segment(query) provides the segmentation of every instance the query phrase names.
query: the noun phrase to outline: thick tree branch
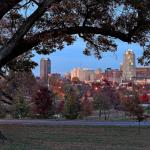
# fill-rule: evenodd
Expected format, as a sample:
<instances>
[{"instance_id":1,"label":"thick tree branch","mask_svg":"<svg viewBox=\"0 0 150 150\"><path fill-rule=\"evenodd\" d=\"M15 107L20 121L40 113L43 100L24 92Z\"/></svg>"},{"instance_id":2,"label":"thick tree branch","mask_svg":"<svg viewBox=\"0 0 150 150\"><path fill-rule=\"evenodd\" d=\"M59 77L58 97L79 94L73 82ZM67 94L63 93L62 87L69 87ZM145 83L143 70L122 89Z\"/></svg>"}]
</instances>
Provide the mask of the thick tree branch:
<instances>
[{"instance_id":1,"label":"thick tree branch","mask_svg":"<svg viewBox=\"0 0 150 150\"><path fill-rule=\"evenodd\" d=\"M12 102L10 102L4 99L1 99L0 101L1 101L6 104L11 105L12 105Z\"/></svg>"},{"instance_id":2,"label":"thick tree branch","mask_svg":"<svg viewBox=\"0 0 150 150\"><path fill-rule=\"evenodd\" d=\"M89 34L100 34L102 35L114 37L126 42L131 42L131 37L128 36L128 34L125 34L118 31L115 31L110 28L105 28L107 27L102 28L92 27L84 27L78 26L80 27L69 27L58 29L54 29L49 31L45 31L41 33L39 33L35 35L34 36L27 39L21 40L17 43L20 43L9 53L7 53L4 57L1 53L1 50L0 53L1 57L0 62L0 67L1 67L14 58L30 50L35 46L42 42L45 37L54 38L61 36L59 35L68 34L72 35L75 34L82 34L80 33Z\"/></svg>"},{"instance_id":3,"label":"thick tree branch","mask_svg":"<svg viewBox=\"0 0 150 150\"><path fill-rule=\"evenodd\" d=\"M59 2L61 0L47 0L43 1L40 5L35 11L32 15L27 18L26 22L23 23L21 27L20 27L16 33L9 42L4 45L0 50L0 67L3 63L4 65L3 59L4 57L8 57L7 56L12 54L16 48L19 42L23 37L29 30L32 26L45 12L51 4L55 2Z\"/></svg>"},{"instance_id":4,"label":"thick tree branch","mask_svg":"<svg viewBox=\"0 0 150 150\"><path fill-rule=\"evenodd\" d=\"M6 104L11 105L12 105L13 98L9 95L3 91L1 90L0 89L0 94L1 98L0 101L1 101Z\"/></svg>"},{"instance_id":5,"label":"thick tree branch","mask_svg":"<svg viewBox=\"0 0 150 150\"><path fill-rule=\"evenodd\" d=\"M35 0L32 0L35 4L39 6L41 4Z\"/></svg>"},{"instance_id":6,"label":"thick tree branch","mask_svg":"<svg viewBox=\"0 0 150 150\"><path fill-rule=\"evenodd\" d=\"M116 31L110 28L105 27L105 26L101 28L95 27L89 27L77 26L75 27L69 27L56 29L48 31L45 31L41 33L34 35L35 36L30 39L34 41L35 41L35 40L44 38L45 36L49 36L50 38L54 38L64 34L71 34L69 35L77 34L82 34L80 33L89 34L99 34L107 36L111 36L112 37L117 38L125 42L131 42L131 37L128 36L128 34L123 33L119 31Z\"/></svg>"},{"instance_id":7,"label":"thick tree branch","mask_svg":"<svg viewBox=\"0 0 150 150\"><path fill-rule=\"evenodd\" d=\"M0 0L0 18L1 20L3 16L17 4L23 0Z\"/></svg>"}]
</instances>

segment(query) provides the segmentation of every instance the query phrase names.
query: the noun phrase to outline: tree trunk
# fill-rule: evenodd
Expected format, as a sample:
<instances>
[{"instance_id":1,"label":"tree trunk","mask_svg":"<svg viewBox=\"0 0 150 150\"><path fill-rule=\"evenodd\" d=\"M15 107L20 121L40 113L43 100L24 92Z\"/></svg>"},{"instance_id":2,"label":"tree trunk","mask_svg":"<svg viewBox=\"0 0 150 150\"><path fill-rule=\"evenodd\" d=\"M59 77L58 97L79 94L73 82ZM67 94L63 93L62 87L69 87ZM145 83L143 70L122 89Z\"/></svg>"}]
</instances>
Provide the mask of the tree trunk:
<instances>
[{"instance_id":1,"label":"tree trunk","mask_svg":"<svg viewBox=\"0 0 150 150\"><path fill-rule=\"evenodd\" d=\"M138 133L140 136L141 132L141 124L140 126L141 121L137 121L139 122L138 129Z\"/></svg>"},{"instance_id":2,"label":"tree trunk","mask_svg":"<svg viewBox=\"0 0 150 150\"><path fill-rule=\"evenodd\" d=\"M107 117L109 120L110 111L108 109L107 113Z\"/></svg>"},{"instance_id":3,"label":"tree trunk","mask_svg":"<svg viewBox=\"0 0 150 150\"><path fill-rule=\"evenodd\" d=\"M106 121L107 119L107 115L105 109L104 111L104 117Z\"/></svg>"},{"instance_id":4,"label":"tree trunk","mask_svg":"<svg viewBox=\"0 0 150 150\"><path fill-rule=\"evenodd\" d=\"M0 140L4 143L7 139L2 133L0 130Z\"/></svg>"},{"instance_id":5,"label":"tree trunk","mask_svg":"<svg viewBox=\"0 0 150 150\"><path fill-rule=\"evenodd\" d=\"M99 119L100 119L102 114L101 109L99 109Z\"/></svg>"}]
</instances>

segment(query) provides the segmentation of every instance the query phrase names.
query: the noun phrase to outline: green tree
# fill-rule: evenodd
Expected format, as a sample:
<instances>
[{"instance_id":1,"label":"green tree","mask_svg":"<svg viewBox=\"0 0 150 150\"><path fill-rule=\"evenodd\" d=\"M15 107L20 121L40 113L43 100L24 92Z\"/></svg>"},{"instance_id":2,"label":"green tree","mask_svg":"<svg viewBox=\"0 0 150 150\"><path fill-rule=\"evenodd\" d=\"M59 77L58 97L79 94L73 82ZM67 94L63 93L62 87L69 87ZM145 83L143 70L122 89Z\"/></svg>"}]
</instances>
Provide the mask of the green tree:
<instances>
[{"instance_id":1,"label":"green tree","mask_svg":"<svg viewBox=\"0 0 150 150\"><path fill-rule=\"evenodd\" d=\"M66 94L65 95L64 111L64 117L67 119L75 119L79 116L80 108L79 99L78 101L76 93L73 88L70 88Z\"/></svg>"},{"instance_id":2,"label":"green tree","mask_svg":"<svg viewBox=\"0 0 150 150\"><path fill-rule=\"evenodd\" d=\"M18 91L15 95L14 99L15 101L14 100L13 105L12 114L14 118L24 118L29 116L30 112L30 105L31 101L30 104L28 100L27 102L27 100L24 96L21 91Z\"/></svg>"}]
</instances>

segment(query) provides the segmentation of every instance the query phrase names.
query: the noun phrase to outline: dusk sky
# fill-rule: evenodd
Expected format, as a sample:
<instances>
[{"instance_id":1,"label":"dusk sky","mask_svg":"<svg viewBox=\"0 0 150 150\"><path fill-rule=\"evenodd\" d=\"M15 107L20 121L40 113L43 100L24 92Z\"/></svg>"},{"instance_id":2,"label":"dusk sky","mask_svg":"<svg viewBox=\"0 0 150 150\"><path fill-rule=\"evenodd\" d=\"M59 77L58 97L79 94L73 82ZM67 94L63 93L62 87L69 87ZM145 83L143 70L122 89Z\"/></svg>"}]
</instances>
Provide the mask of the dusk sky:
<instances>
[{"instance_id":1,"label":"dusk sky","mask_svg":"<svg viewBox=\"0 0 150 150\"><path fill-rule=\"evenodd\" d=\"M78 39L74 44L70 46L66 46L62 51L59 51L55 52L50 55L35 55L34 59L38 64L40 63L40 59L44 57L45 58L50 58L51 62L51 67L52 73L59 73L63 75L64 73L69 72L74 68L77 67L93 69L102 68L100 69L104 70L107 68L111 68L115 69L120 68L120 65L123 61L123 55L125 51L129 48L133 50L135 52L136 58L142 55L142 49L139 45L135 44L128 44L124 42L117 40L118 49L115 53L109 52L103 53L102 56L103 56L102 59L99 60L97 59L93 56L85 56L82 51L85 47L85 43L80 39ZM36 76L39 76L40 72L40 65L33 70L33 71ZM136 63L138 67L139 65L136 59Z\"/></svg>"}]
</instances>

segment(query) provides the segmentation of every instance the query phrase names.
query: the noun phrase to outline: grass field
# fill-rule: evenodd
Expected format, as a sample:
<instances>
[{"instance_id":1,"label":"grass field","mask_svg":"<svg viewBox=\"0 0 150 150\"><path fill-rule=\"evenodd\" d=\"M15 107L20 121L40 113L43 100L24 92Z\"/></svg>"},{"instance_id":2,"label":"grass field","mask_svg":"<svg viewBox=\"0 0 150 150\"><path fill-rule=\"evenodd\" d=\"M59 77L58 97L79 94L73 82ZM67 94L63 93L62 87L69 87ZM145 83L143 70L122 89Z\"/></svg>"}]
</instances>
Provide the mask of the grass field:
<instances>
[{"instance_id":1,"label":"grass field","mask_svg":"<svg viewBox=\"0 0 150 150\"><path fill-rule=\"evenodd\" d=\"M67 126L25 126L5 125L1 125L0 128L5 135L6 136L7 136L9 140L3 144L1 141L0 146L0 150L150 150L150 128L146 127L142 127L141 129L141 133L139 136L138 132L137 127L101 127Z\"/></svg>"}]
</instances>

